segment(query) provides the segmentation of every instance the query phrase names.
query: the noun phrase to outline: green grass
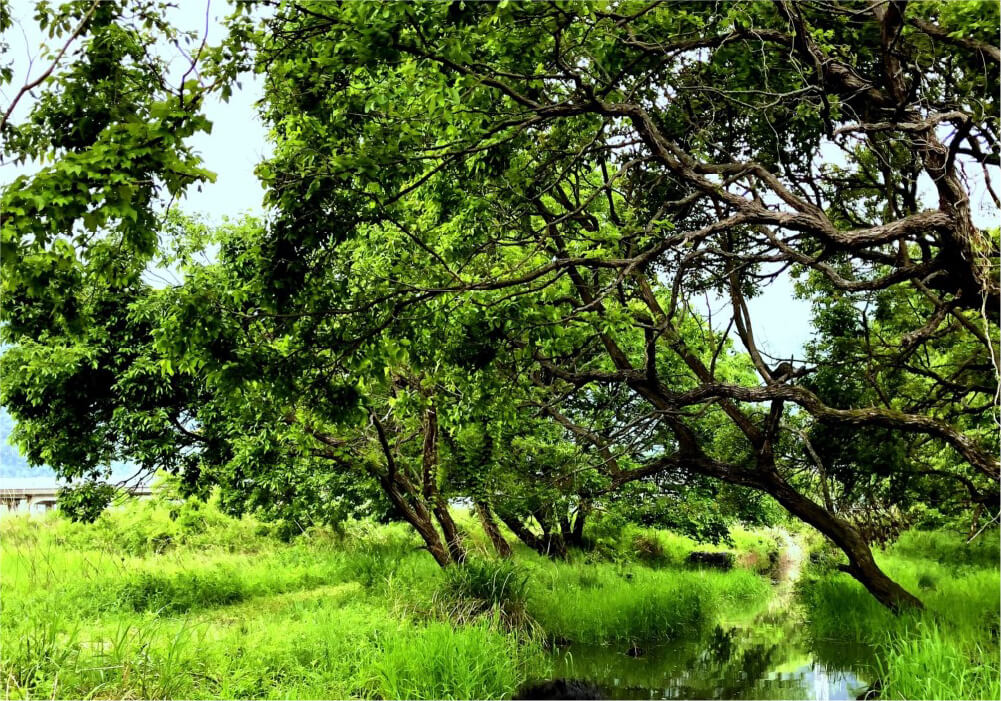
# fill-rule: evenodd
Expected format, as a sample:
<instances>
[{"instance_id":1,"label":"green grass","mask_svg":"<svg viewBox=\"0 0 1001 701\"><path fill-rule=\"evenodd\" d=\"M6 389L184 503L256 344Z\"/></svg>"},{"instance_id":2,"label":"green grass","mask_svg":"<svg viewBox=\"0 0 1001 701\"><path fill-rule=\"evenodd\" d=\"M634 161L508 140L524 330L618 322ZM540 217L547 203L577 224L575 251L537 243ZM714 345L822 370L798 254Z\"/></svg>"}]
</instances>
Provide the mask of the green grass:
<instances>
[{"instance_id":1,"label":"green grass","mask_svg":"<svg viewBox=\"0 0 1001 701\"><path fill-rule=\"evenodd\" d=\"M519 546L512 561L495 560L474 520L460 513L473 547L467 566L441 571L405 525L351 522L338 532L314 527L288 543L270 528L246 519L228 519L212 506L178 507L148 502L109 512L93 525L74 524L56 515L0 518L0 672L7 698L507 698L526 680L551 675L552 659L544 646L553 639L621 647L621 643L693 638L719 620L774 604L766 566L778 546L775 532L736 531L731 547L708 548L676 534L644 529L624 529L614 552L576 551L568 561L551 561ZM888 571L925 600L928 611L897 618L881 607L850 577L813 565L799 590L815 636L865 640L879 649L879 675L888 698L998 698L998 568L987 545L963 546L943 533L911 533L879 558ZM729 572L693 569L683 563L691 550L726 549L737 553L738 567Z\"/></svg>"},{"instance_id":2,"label":"green grass","mask_svg":"<svg viewBox=\"0 0 1001 701\"><path fill-rule=\"evenodd\" d=\"M546 677L552 664L543 640L561 637L600 642L671 637L710 621L725 604L767 594L766 581L748 571L704 573L677 567L650 568L633 561L587 565L585 554L573 562L551 562L519 547L516 561L489 559L486 548L477 546L467 566L442 572L405 525L352 522L339 532L313 528L288 544L261 523L224 517L214 506L179 507L148 502L113 510L91 525L74 524L52 513L43 517L4 517L0 522L2 608L0 612L0 669L7 698L509 698L526 679ZM473 545L484 537L467 521Z\"/></svg>"},{"instance_id":3,"label":"green grass","mask_svg":"<svg viewBox=\"0 0 1001 701\"><path fill-rule=\"evenodd\" d=\"M739 604L749 604L769 596L770 588L764 579L744 569L727 572L660 569L603 564L584 564L539 562L532 577L527 609L529 614L551 637L579 642L598 643L625 640L667 640L698 630L714 620L729 607Z\"/></svg>"},{"instance_id":4,"label":"green grass","mask_svg":"<svg viewBox=\"0 0 1001 701\"><path fill-rule=\"evenodd\" d=\"M157 535L173 525L164 512L146 504L108 515L95 528L69 523L52 515L43 518L5 518L2 522L2 671L6 698L347 698L484 698L509 696L529 676L544 675L547 658L534 640L508 632L486 617L465 626L399 617L388 593L419 581L438 582L443 575L404 527L355 524L355 532L340 537L318 530L287 545L259 528L243 530L245 551L237 551L226 532L226 520L199 531L195 539L175 530L173 546L159 551L117 531L134 527L136 510L149 520L143 531Z\"/></svg>"},{"instance_id":5,"label":"green grass","mask_svg":"<svg viewBox=\"0 0 1001 701\"><path fill-rule=\"evenodd\" d=\"M832 571L826 566L813 566L801 582L800 597L806 605L811 632L820 638L861 640L876 646L883 698L902 699L980 698L1001 699L998 630L1000 584L998 534L981 535L982 541L967 545L961 537L944 532L907 532L894 546L876 556L881 567L895 580L922 600L926 610L895 616L881 606L850 576Z\"/></svg>"}]
</instances>

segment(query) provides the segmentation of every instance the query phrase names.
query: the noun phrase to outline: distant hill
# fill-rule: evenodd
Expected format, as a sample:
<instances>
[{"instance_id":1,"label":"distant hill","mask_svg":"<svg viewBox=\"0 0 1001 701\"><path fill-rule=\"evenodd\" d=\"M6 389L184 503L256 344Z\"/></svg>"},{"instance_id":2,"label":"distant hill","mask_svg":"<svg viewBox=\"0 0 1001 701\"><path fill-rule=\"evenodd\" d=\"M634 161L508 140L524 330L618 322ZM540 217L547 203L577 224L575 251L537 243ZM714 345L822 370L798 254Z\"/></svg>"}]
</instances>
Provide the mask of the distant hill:
<instances>
[{"instance_id":1,"label":"distant hill","mask_svg":"<svg viewBox=\"0 0 1001 701\"><path fill-rule=\"evenodd\" d=\"M10 444L9 440L14 428L14 421L5 408L0 407L0 479L17 478L29 478L43 480L56 480L56 473L48 466L32 467L20 453L17 447ZM130 463L112 463L112 479L123 479L134 474L135 469Z\"/></svg>"},{"instance_id":2,"label":"distant hill","mask_svg":"<svg viewBox=\"0 0 1001 701\"><path fill-rule=\"evenodd\" d=\"M21 455L16 447L10 444L9 439L14 427L14 421L5 408L0 407L0 478L22 478L26 477L37 478L55 478L55 472L47 467L33 467L28 464L25 458Z\"/></svg>"}]
</instances>

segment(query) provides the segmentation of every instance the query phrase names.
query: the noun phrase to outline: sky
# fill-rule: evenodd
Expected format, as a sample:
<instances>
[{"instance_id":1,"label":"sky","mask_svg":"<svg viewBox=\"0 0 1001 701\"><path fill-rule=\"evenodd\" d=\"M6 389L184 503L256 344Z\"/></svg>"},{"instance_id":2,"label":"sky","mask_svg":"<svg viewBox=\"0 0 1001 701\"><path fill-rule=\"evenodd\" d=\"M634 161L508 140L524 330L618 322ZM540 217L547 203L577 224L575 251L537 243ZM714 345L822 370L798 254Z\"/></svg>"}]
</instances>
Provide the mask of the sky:
<instances>
[{"instance_id":1,"label":"sky","mask_svg":"<svg viewBox=\"0 0 1001 701\"><path fill-rule=\"evenodd\" d=\"M206 114L213 123L212 134L197 134L190 142L203 157L208 168L217 174L217 182L203 184L201 193L191 189L181 203L186 211L204 213L216 222L224 216L235 216L245 212L260 213L263 191L253 172L254 166L269 153L266 130L256 115L254 104L263 94L260 79L247 75L228 103L215 98L207 105ZM11 84L14 88L0 92L0 104L6 106L17 88L28 80L37 77L47 65L39 56L44 38L32 18L34 0L13 0L11 10L15 23L6 39L11 45L10 54L14 61L15 77ZM217 0L181 0L167 17L180 30L192 30L203 36L207 27L209 43L216 42L223 37L222 21L231 9L228 3ZM20 173L33 171L32 165L20 166L5 164L0 167L0 183L7 182ZM160 52L170 58L170 65L175 72L184 70L186 66L176 51ZM30 100L22 100L12 116L15 121L30 109Z\"/></svg>"}]
</instances>

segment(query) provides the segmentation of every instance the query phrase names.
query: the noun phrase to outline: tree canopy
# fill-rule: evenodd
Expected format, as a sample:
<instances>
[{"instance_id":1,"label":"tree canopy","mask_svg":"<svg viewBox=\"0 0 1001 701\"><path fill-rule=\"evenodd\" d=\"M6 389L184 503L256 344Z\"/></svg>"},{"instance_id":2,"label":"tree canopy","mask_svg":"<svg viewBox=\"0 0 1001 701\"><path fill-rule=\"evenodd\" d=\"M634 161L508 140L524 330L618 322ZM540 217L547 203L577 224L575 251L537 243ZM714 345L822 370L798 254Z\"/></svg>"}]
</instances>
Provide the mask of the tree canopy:
<instances>
[{"instance_id":1,"label":"tree canopy","mask_svg":"<svg viewBox=\"0 0 1001 701\"><path fill-rule=\"evenodd\" d=\"M246 3L227 20L227 39L191 54L191 71L175 87L141 46L173 35L150 4L125 1L39 6L42 23L81 47L40 83L28 119L1 122L8 158L43 158L47 164L3 189L3 401L18 422L16 438L30 459L68 475L97 477L111 458L179 473L192 493L219 484L234 508L335 519L361 508L392 512L412 523L441 565L464 559L462 537L448 513L449 499L470 499L504 551L496 517L533 548L558 555L579 542L591 511L623 507L635 518L660 518L713 539L740 510L726 490L760 491L826 535L846 553L849 571L888 607L920 603L874 564L863 512L923 504L994 517L998 509L998 229L976 225L971 200L975 177L998 210L992 179L1000 162L996 2L563 3ZM262 75L274 154L256 168L267 189L268 216L212 229L164 209L185 187L209 177L184 140L207 124L200 107L209 94L226 94L246 69ZM813 309L814 335L802 358L771 358L758 346L749 301L780 276L792 276ZM181 270L183 283L158 289L142 278L151 264ZM694 301L707 294L728 301L725 319L709 318Z\"/></svg>"}]
</instances>

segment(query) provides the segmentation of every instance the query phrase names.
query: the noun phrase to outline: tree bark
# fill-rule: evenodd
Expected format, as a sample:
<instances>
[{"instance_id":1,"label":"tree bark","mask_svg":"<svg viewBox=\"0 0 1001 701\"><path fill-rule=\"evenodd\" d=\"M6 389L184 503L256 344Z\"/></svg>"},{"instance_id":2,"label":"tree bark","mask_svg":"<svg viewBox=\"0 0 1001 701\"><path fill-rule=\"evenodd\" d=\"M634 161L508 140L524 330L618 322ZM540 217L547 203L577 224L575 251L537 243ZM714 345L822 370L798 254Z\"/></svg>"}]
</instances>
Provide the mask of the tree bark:
<instances>
[{"instance_id":1,"label":"tree bark","mask_svg":"<svg viewBox=\"0 0 1001 701\"><path fill-rule=\"evenodd\" d=\"M495 550L500 557L505 558L510 557L512 553L511 547L502 534L495 520L488 503L479 499L474 505L475 510L481 522L484 531L490 540Z\"/></svg>"},{"instance_id":2,"label":"tree bark","mask_svg":"<svg viewBox=\"0 0 1001 701\"><path fill-rule=\"evenodd\" d=\"M445 537L445 543L452 561L460 564L464 562L466 558L466 551L462 539L461 533L458 527L453 520L446 504L442 498L438 497L435 502L433 509L435 515L441 527Z\"/></svg>"},{"instance_id":3,"label":"tree bark","mask_svg":"<svg viewBox=\"0 0 1001 701\"><path fill-rule=\"evenodd\" d=\"M443 545L439 533L435 527L430 514L424 506L418 502L411 505L393 482L392 478L388 475L382 475L379 479L384 492L403 515L406 521L418 532L425 544L425 548L430 552L441 568L447 567L452 561L449 551Z\"/></svg>"},{"instance_id":4,"label":"tree bark","mask_svg":"<svg viewBox=\"0 0 1001 701\"><path fill-rule=\"evenodd\" d=\"M579 505L574 516L571 530L569 535L566 539L568 545L579 548L584 546L584 536L583 532L587 516L590 510L590 505L585 502Z\"/></svg>"}]
</instances>

